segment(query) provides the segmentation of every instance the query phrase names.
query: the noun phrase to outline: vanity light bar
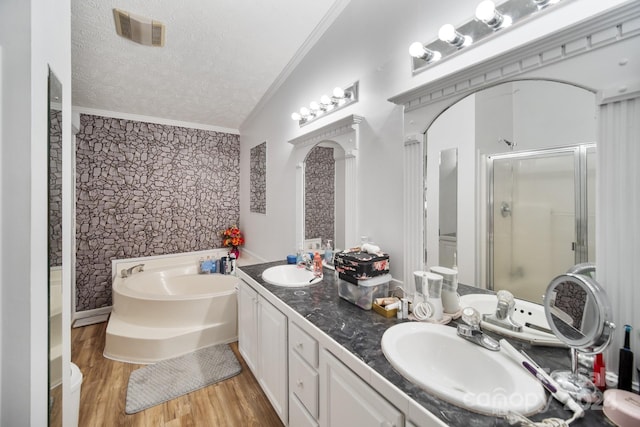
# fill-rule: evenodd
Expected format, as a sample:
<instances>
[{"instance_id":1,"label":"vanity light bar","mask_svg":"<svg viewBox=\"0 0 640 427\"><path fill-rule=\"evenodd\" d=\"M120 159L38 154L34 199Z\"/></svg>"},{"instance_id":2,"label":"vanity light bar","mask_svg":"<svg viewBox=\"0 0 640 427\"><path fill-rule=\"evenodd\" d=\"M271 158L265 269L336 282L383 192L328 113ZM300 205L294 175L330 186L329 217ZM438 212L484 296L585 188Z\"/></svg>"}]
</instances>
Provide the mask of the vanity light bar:
<instances>
[{"instance_id":1,"label":"vanity light bar","mask_svg":"<svg viewBox=\"0 0 640 427\"><path fill-rule=\"evenodd\" d=\"M538 13L548 10L550 6L559 2L561 0L508 0L497 6L494 1L484 0L477 5L475 12L475 17L464 24L456 27L450 24L443 25L438 32L438 39L426 44L419 42L412 43L409 50L412 61L412 71L414 75L422 71L434 63L450 56L496 33Z\"/></svg>"},{"instance_id":2,"label":"vanity light bar","mask_svg":"<svg viewBox=\"0 0 640 427\"><path fill-rule=\"evenodd\" d=\"M358 101L358 81L344 88L340 87L334 88L331 96L325 95L321 95L319 102L315 101L310 102L309 107L301 107L298 112L294 112L290 115L293 120L298 122L301 127L311 122L320 117L331 113Z\"/></svg>"}]
</instances>

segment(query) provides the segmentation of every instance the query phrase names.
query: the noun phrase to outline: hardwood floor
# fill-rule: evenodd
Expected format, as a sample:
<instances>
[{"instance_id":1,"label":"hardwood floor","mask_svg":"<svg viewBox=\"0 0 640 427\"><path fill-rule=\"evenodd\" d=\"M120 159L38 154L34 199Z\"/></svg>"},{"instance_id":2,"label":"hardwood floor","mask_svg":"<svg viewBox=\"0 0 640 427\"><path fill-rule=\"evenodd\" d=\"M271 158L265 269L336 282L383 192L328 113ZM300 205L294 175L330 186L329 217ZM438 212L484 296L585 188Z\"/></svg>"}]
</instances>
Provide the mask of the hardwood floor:
<instances>
[{"instance_id":1,"label":"hardwood floor","mask_svg":"<svg viewBox=\"0 0 640 427\"><path fill-rule=\"evenodd\" d=\"M107 322L72 329L72 361L77 364L83 374L79 420L79 427L90 426L172 427L229 426L283 426L259 385L238 351L237 343L230 344L242 366L242 372L234 377L132 415L126 415L124 411L127 386L130 373L145 365L140 365L117 362L103 357L106 326Z\"/></svg>"}]
</instances>

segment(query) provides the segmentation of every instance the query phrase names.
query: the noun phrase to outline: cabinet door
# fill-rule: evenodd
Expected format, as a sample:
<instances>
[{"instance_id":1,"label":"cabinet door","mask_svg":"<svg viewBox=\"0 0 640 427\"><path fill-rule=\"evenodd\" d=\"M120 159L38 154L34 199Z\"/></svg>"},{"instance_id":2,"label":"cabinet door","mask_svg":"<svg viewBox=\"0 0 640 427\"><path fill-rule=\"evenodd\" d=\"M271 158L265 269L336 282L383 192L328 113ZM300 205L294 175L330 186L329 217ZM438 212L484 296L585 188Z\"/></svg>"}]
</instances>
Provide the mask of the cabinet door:
<instances>
[{"instance_id":1,"label":"cabinet door","mask_svg":"<svg viewBox=\"0 0 640 427\"><path fill-rule=\"evenodd\" d=\"M401 427L404 423L403 414L388 402L366 383L326 350L321 351L320 368L321 372L320 393L321 416L320 421L322 427L339 427L343 426L358 427L371 427L375 426L384 427Z\"/></svg>"},{"instance_id":2,"label":"cabinet door","mask_svg":"<svg viewBox=\"0 0 640 427\"><path fill-rule=\"evenodd\" d=\"M258 379L262 388L285 425L288 425L288 369L287 346L287 317L264 299L260 297L258 316Z\"/></svg>"},{"instance_id":3,"label":"cabinet door","mask_svg":"<svg viewBox=\"0 0 640 427\"><path fill-rule=\"evenodd\" d=\"M257 292L243 281L240 281L238 291L238 328L239 350L245 361L256 377L258 376L256 360L257 356L257 320L258 298Z\"/></svg>"}]
</instances>

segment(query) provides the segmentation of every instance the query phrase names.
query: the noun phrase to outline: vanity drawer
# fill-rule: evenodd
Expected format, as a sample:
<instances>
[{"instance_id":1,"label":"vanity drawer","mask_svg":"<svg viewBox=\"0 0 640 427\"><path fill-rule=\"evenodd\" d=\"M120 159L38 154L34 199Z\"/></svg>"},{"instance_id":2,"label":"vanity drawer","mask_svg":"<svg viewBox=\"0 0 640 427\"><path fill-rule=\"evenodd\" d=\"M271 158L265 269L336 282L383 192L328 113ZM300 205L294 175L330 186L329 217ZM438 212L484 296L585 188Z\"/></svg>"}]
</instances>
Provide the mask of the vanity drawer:
<instances>
[{"instance_id":1,"label":"vanity drawer","mask_svg":"<svg viewBox=\"0 0 640 427\"><path fill-rule=\"evenodd\" d=\"M313 338L301 329L294 323L291 323L289 341L292 349L302 357L311 367L316 368L318 367L318 342Z\"/></svg>"},{"instance_id":2,"label":"vanity drawer","mask_svg":"<svg viewBox=\"0 0 640 427\"><path fill-rule=\"evenodd\" d=\"M309 414L304 408L303 404L299 400L299 399L292 395L290 400L290 404L289 406L290 410L289 415L289 425L293 427L318 427L318 424L316 420L312 418Z\"/></svg>"},{"instance_id":3,"label":"vanity drawer","mask_svg":"<svg viewBox=\"0 0 640 427\"><path fill-rule=\"evenodd\" d=\"M318 415L318 398L319 374L306 363L302 359L298 354L292 351L290 363L290 390L303 404L312 416L317 419Z\"/></svg>"}]
</instances>

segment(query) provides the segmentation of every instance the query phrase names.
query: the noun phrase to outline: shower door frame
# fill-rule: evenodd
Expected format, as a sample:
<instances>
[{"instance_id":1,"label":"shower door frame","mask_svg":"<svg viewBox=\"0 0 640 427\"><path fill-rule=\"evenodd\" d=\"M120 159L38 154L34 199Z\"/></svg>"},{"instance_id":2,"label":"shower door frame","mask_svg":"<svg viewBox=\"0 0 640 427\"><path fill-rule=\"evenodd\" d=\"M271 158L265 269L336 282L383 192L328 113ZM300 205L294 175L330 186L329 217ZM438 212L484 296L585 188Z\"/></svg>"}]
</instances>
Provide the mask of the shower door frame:
<instances>
[{"instance_id":1,"label":"shower door frame","mask_svg":"<svg viewBox=\"0 0 640 427\"><path fill-rule=\"evenodd\" d=\"M487 227L486 250L486 283L487 289L494 290L494 168L494 160L517 159L530 159L550 155L566 153L573 153L574 161L574 173L575 233L575 240L573 248L575 255L574 263L576 264L588 261L588 221L587 154L590 149L597 150L595 142L575 145L534 150L512 151L514 152L490 154L486 156L487 180L487 201L486 205Z\"/></svg>"}]
</instances>

